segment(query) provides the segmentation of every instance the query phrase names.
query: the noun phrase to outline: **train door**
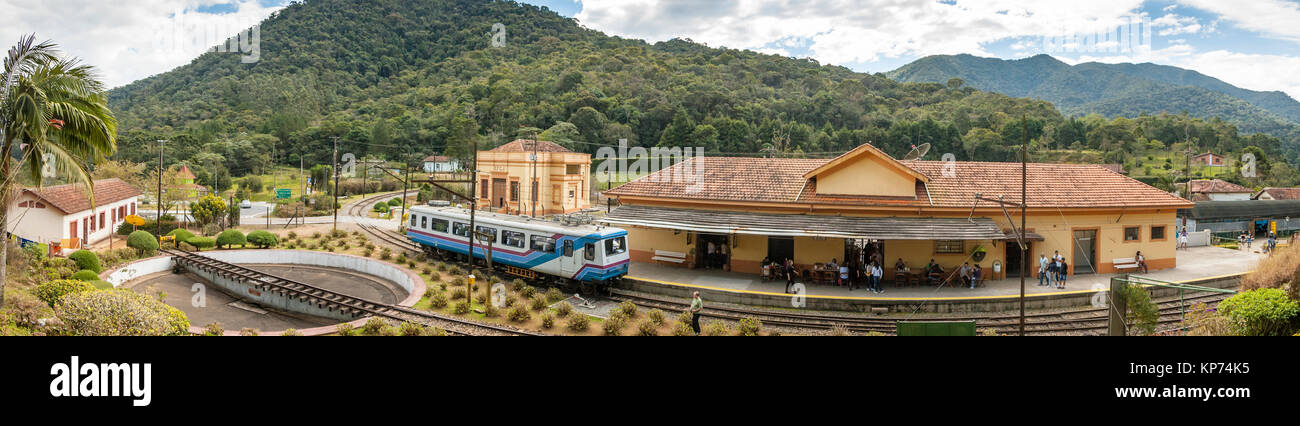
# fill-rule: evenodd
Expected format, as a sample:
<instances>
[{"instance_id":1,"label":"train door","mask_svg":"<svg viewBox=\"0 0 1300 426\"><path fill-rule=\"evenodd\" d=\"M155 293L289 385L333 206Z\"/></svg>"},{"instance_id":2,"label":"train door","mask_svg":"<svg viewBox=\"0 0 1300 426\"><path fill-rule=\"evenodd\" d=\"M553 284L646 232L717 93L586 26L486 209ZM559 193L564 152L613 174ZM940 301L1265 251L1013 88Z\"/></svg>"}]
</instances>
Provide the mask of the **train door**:
<instances>
[{"instance_id":1,"label":"train door","mask_svg":"<svg viewBox=\"0 0 1300 426\"><path fill-rule=\"evenodd\" d=\"M561 274L565 277L571 277L576 274L580 267L582 254L577 246L575 247L575 240L564 240L561 256Z\"/></svg>"}]
</instances>

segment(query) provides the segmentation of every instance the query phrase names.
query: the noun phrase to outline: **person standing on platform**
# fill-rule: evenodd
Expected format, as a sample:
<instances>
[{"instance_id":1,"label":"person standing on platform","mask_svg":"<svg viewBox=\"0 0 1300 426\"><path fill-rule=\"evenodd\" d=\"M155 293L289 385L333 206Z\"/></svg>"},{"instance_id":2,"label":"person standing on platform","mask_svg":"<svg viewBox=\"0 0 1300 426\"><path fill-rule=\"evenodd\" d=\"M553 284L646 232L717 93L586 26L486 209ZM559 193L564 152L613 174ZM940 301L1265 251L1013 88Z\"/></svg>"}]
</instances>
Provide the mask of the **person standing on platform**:
<instances>
[{"instance_id":1,"label":"person standing on platform","mask_svg":"<svg viewBox=\"0 0 1300 426\"><path fill-rule=\"evenodd\" d=\"M1059 268L1058 289L1066 289L1066 284L1068 277L1069 266L1067 262L1061 260Z\"/></svg>"},{"instance_id":2,"label":"person standing on platform","mask_svg":"<svg viewBox=\"0 0 1300 426\"><path fill-rule=\"evenodd\" d=\"M872 280L873 290L877 295L884 292L881 287L881 283L883 276L883 268L878 264L873 263L872 270Z\"/></svg>"},{"instance_id":3,"label":"person standing on platform","mask_svg":"<svg viewBox=\"0 0 1300 426\"><path fill-rule=\"evenodd\" d=\"M793 262L791 259L786 259L781 266L781 274L785 277L787 282L785 290L785 293L790 293L791 289L795 282L795 278L796 274Z\"/></svg>"},{"instance_id":4,"label":"person standing on platform","mask_svg":"<svg viewBox=\"0 0 1300 426\"><path fill-rule=\"evenodd\" d=\"M706 251L707 254L706 259L706 268L712 269L716 261L716 245L712 241L708 241Z\"/></svg>"},{"instance_id":5,"label":"person standing on platform","mask_svg":"<svg viewBox=\"0 0 1300 426\"><path fill-rule=\"evenodd\" d=\"M1047 277L1048 257L1044 254L1040 254L1040 258L1039 262L1040 266L1038 270L1040 281L1039 286L1043 286L1047 285L1048 275Z\"/></svg>"},{"instance_id":6,"label":"person standing on platform","mask_svg":"<svg viewBox=\"0 0 1300 426\"><path fill-rule=\"evenodd\" d=\"M701 313L703 309L703 303L699 291L695 291L693 294L693 300L691 304L690 311L692 315L692 327L696 335L701 334L700 319Z\"/></svg>"}]
</instances>

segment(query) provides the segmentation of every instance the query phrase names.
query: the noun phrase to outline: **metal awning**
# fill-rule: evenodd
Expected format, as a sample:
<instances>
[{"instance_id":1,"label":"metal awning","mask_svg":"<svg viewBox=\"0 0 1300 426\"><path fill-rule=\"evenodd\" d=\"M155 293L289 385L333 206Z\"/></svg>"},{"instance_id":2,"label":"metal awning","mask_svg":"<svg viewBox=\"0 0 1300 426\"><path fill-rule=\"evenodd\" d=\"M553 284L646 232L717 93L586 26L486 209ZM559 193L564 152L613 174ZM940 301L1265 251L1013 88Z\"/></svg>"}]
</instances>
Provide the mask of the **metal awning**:
<instances>
[{"instance_id":1,"label":"metal awning","mask_svg":"<svg viewBox=\"0 0 1300 426\"><path fill-rule=\"evenodd\" d=\"M982 217L970 218L884 217L861 217L797 214L777 214L719 211L629 205L620 207L598 221L614 226L638 226L708 233L754 235L789 237L798 236L883 240L1003 240L1008 236L990 218Z\"/></svg>"},{"instance_id":2,"label":"metal awning","mask_svg":"<svg viewBox=\"0 0 1300 426\"><path fill-rule=\"evenodd\" d=\"M1012 231L1005 231L1002 240L1009 241L1018 241L1019 233ZM1031 232L1026 232L1026 241L1045 241L1045 239L1042 235Z\"/></svg>"}]
</instances>

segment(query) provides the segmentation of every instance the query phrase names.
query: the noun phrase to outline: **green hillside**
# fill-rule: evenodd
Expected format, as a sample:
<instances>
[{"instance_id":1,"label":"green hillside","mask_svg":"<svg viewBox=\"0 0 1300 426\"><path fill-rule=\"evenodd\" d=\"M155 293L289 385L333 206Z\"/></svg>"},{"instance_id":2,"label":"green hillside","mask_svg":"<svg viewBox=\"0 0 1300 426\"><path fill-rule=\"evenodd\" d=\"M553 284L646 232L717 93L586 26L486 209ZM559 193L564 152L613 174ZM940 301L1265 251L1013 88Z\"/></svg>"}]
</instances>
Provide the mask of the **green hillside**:
<instances>
[{"instance_id":1,"label":"green hillside","mask_svg":"<svg viewBox=\"0 0 1300 426\"><path fill-rule=\"evenodd\" d=\"M711 155L764 155L832 157L868 141L901 158L915 142L933 144L932 160L950 152L960 160L1012 161L1026 128L1035 152L1057 149L1096 150L1108 163L1189 140L1196 148L1232 154L1253 146L1273 158L1284 158L1279 139L1242 135L1229 123L1178 114L1158 114L1134 119L1066 118L1049 102L986 92L962 84L906 83L808 60L709 47L683 39L653 44L603 35L546 9L507 1L463 0L311 0L291 5L262 23L262 60L242 65L237 54L207 53L184 66L112 91L109 100L121 123L118 160L139 163L157 158L153 140L170 139L166 163L189 163L201 182L225 189L232 177L264 173L275 165L329 164L334 136L339 138L342 152L393 160L440 153L467 158L474 140L484 149L532 133L587 153L627 138L633 146L704 146ZM491 47L492 26L499 22L507 28L506 47Z\"/></svg>"}]
</instances>

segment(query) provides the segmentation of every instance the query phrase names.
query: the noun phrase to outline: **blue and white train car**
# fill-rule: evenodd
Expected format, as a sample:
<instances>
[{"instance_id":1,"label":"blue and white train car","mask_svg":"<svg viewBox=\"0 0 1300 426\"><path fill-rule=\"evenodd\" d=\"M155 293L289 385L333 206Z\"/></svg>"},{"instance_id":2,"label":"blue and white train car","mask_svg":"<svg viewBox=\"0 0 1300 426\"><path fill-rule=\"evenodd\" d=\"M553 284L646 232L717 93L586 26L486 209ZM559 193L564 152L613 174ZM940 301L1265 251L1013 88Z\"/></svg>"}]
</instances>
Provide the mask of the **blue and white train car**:
<instances>
[{"instance_id":1,"label":"blue and white train car","mask_svg":"<svg viewBox=\"0 0 1300 426\"><path fill-rule=\"evenodd\" d=\"M475 215L475 226L480 233L492 235L491 258L494 265L504 265L567 281L596 284L604 284L627 275L630 258L627 242L628 232L622 229L596 225L568 225L558 222L478 211ZM431 254L448 253L467 255L470 230L470 212L463 208L418 206L411 208L407 236ZM488 248L481 240L474 245L474 258L483 259Z\"/></svg>"}]
</instances>

